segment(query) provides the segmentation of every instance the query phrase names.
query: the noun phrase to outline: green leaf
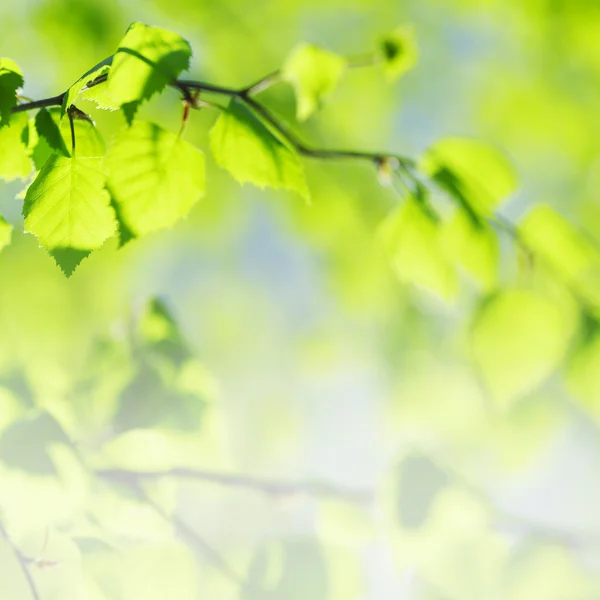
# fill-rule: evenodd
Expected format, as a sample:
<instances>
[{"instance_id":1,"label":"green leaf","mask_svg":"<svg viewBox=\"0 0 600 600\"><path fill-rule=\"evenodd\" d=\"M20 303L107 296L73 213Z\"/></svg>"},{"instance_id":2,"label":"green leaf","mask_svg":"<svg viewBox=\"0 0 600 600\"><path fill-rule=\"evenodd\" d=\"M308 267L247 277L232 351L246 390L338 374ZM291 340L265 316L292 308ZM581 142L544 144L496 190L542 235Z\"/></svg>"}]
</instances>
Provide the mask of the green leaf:
<instances>
[{"instance_id":1,"label":"green leaf","mask_svg":"<svg viewBox=\"0 0 600 600\"><path fill-rule=\"evenodd\" d=\"M548 265L566 281L592 302L600 304L600 251L579 231L571 224L547 206L537 206L530 211L519 226L520 233L527 246L542 263Z\"/></svg>"},{"instance_id":2,"label":"green leaf","mask_svg":"<svg viewBox=\"0 0 600 600\"><path fill-rule=\"evenodd\" d=\"M210 133L211 150L218 165L227 170L240 183L249 182L262 188L266 186L288 189L296 192L308 200L309 193L304 174L303 166L297 153L284 142L277 137L252 113L238 102L232 102L226 111L222 113Z\"/></svg>"},{"instance_id":3,"label":"green leaf","mask_svg":"<svg viewBox=\"0 0 600 600\"><path fill-rule=\"evenodd\" d=\"M574 331L574 319L569 306L565 306L544 296L525 290L513 289L501 292L490 298L481 309L473 325L471 336L473 357L492 394L504 406L509 406L525 394L531 392L556 370L567 350Z\"/></svg>"},{"instance_id":4,"label":"green leaf","mask_svg":"<svg viewBox=\"0 0 600 600\"><path fill-rule=\"evenodd\" d=\"M415 38L413 26L404 25L398 27L383 37L380 44L380 49L383 59L384 71L389 80L395 80L415 66L418 60L418 47Z\"/></svg>"},{"instance_id":5,"label":"green leaf","mask_svg":"<svg viewBox=\"0 0 600 600\"><path fill-rule=\"evenodd\" d=\"M15 106L17 101L16 94L16 90L24 85L24 80L21 71L13 60L6 58L0 58L0 123L4 123L9 121L11 117L11 109Z\"/></svg>"},{"instance_id":6,"label":"green leaf","mask_svg":"<svg viewBox=\"0 0 600 600\"><path fill-rule=\"evenodd\" d=\"M55 152L64 156L69 156L69 151L60 129L60 109L51 109L41 108L38 112L35 118L35 126L38 134L45 139L48 146ZM70 137L69 144L70 146Z\"/></svg>"},{"instance_id":7,"label":"green leaf","mask_svg":"<svg viewBox=\"0 0 600 600\"><path fill-rule=\"evenodd\" d=\"M26 231L35 234L41 245L47 249L68 277L76 267L91 251L100 247L106 239L115 233L115 222L114 213L110 206L110 199L104 187L105 177L100 158L65 157L53 155L47 162L27 191L23 210Z\"/></svg>"},{"instance_id":8,"label":"green leaf","mask_svg":"<svg viewBox=\"0 0 600 600\"><path fill-rule=\"evenodd\" d=\"M191 55L190 44L180 36L165 29L149 26L136 22L131 25L115 53L108 76L108 93L112 99L120 105L147 99L177 78L182 71L188 68Z\"/></svg>"},{"instance_id":9,"label":"green leaf","mask_svg":"<svg viewBox=\"0 0 600 600\"><path fill-rule=\"evenodd\" d=\"M73 123L75 142L75 149L72 153L72 148L71 127L69 119L63 119L60 125L60 132L67 150L66 156L76 156L80 158L87 158L91 157L98 158L103 157L106 153L106 145L99 131L91 120L80 118L74 118Z\"/></svg>"},{"instance_id":10,"label":"green leaf","mask_svg":"<svg viewBox=\"0 0 600 600\"><path fill-rule=\"evenodd\" d=\"M380 227L379 235L389 256L395 273L402 282L419 286L435 292L445 299L449 299L455 296L457 291L457 280L455 271L441 245L439 226L415 199L409 199L402 207L387 218Z\"/></svg>"},{"instance_id":11,"label":"green leaf","mask_svg":"<svg viewBox=\"0 0 600 600\"><path fill-rule=\"evenodd\" d=\"M0 250L1 250L10 244L11 240L12 232L12 226L0 215Z\"/></svg>"},{"instance_id":12,"label":"green leaf","mask_svg":"<svg viewBox=\"0 0 600 600\"><path fill-rule=\"evenodd\" d=\"M588 412L600 421L600 379L598 375L600 367L600 322L596 316L583 314L578 342L568 362L566 379L568 388L574 397L578 399Z\"/></svg>"},{"instance_id":13,"label":"green leaf","mask_svg":"<svg viewBox=\"0 0 600 600\"><path fill-rule=\"evenodd\" d=\"M204 158L201 152L178 136L151 123L135 122L132 127L122 131L115 141L107 156L108 176L108 186L121 220L133 235L143 235L171 226L186 215L204 192Z\"/></svg>"},{"instance_id":14,"label":"green leaf","mask_svg":"<svg viewBox=\"0 0 600 600\"><path fill-rule=\"evenodd\" d=\"M472 275L484 290L489 290L495 286L497 281L499 260L499 253L498 240L492 229L486 224L474 222L463 210L457 210L451 219L443 226L441 234L441 244L451 261L461 266Z\"/></svg>"},{"instance_id":15,"label":"green leaf","mask_svg":"<svg viewBox=\"0 0 600 600\"><path fill-rule=\"evenodd\" d=\"M61 116L65 114L68 107L72 105L80 94L85 90L87 85L101 76L108 74L113 60L113 54L90 69L69 88L65 96L61 109ZM88 90L93 90L98 87L104 90L107 88L106 84L101 84L100 86L94 86ZM94 100L93 93L85 99ZM109 108L118 108L118 106L112 106Z\"/></svg>"},{"instance_id":16,"label":"green leaf","mask_svg":"<svg viewBox=\"0 0 600 600\"><path fill-rule=\"evenodd\" d=\"M32 163L23 140L23 132L28 126L28 116L24 113L18 113L12 116L11 121L0 126L0 178L7 180L11 180L17 178L23 179L29 175L32 169Z\"/></svg>"},{"instance_id":17,"label":"green leaf","mask_svg":"<svg viewBox=\"0 0 600 600\"><path fill-rule=\"evenodd\" d=\"M472 140L459 138L445 138L429 148L422 158L419 168L433 179L466 209L475 215L489 216L498 205L517 189L517 179L515 170L505 155L492 146Z\"/></svg>"},{"instance_id":18,"label":"green leaf","mask_svg":"<svg viewBox=\"0 0 600 600\"><path fill-rule=\"evenodd\" d=\"M302 44L287 59L282 70L282 77L293 85L297 100L297 119L304 120L318 109L325 98L331 94L338 85L346 65L345 59L331 52L310 44Z\"/></svg>"},{"instance_id":19,"label":"green leaf","mask_svg":"<svg viewBox=\"0 0 600 600\"><path fill-rule=\"evenodd\" d=\"M43 109L38 112L35 121L38 134L43 137L53 152L62 156L70 157L72 153L72 139L70 122L68 118L60 119L60 108L48 110ZM106 147L101 135L92 121L84 118L74 118L73 125L75 136L75 154L79 157L101 157L105 155Z\"/></svg>"}]
</instances>

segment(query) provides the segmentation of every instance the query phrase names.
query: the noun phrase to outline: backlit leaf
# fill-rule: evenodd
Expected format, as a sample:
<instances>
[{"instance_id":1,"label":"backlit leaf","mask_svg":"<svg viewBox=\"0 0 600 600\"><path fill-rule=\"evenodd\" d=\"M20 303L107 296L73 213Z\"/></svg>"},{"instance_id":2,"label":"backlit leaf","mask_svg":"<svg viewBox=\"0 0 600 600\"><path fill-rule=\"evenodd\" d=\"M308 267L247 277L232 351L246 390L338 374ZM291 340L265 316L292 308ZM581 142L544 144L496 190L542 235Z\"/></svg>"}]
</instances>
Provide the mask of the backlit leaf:
<instances>
[{"instance_id":1,"label":"backlit leaf","mask_svg":"<svg viewBox=\"0 0 600 600\"><path fill-rule=\"evenodd\" d=\"M380 236L390 258L392 267L400 280L405 283L414 284L435 292L445 299L449 299L456 295L457 281L454 269L441 245L439 226L414 199L409 199L399 210L391 214L383 223L380 229Z\"/></svg>"},{"instance_id":2,"label":"backlit leaf","mask_svg":"<svg viewBox=\"0 0 600 600\"><path fill-rule=\"evenodd\" d=\"M82 259L95 249L99 248L105 240L114 234L115 228L114 213L110 206L109 196L104 188L105 176L100 158L65 157L53 155L47 162L27 191L23 210L26 230L36 235L41 245L46 248L66 274L70 275Z\"/></svg>"},{"instance_id":3,"label":"backlit leaf","mask_svg":"<svg viewBox=\"0 0 600 600\"><path fill-rule=\"evenodd\" d=\"M438 185L449 193L466 209L471 211L476 215L488 216L502 202L517 189L517 179L515 171L507 157L494 147L474 140L458 138L446 138L436 143L427 150L421 160L420 169L434 179Z\"/></svg>"},{"instance_id":4,"label":"backlit leaf","mask_svg":"<svg viewBox=\"0 0 600 600\"><path fill-rule=\"evenodd\" d=\"M23 86L24 81L21 71L13 60L6 58L0 58L0 123L4 123L9 121L11 117L11 110L15 105L17 100L16 95L16 90Z\"/></svg>"},{"instance_id":5,"label":"backlit leaf","mask_svg":"<svg viewBox=\"0 0 600 600\"><path fill-rule=\"evenodd\" d=\"M11 122L0 125L0 178L7 180L19 178L23 179L29 175L32 169L32 163L22 138L23 132L28 126L28 116L24 113L18 113L12 116Z\"/></svg>"},{"instance_id":6,"label":"backlit leaf","mask_svg":"<svg viewBox=\"0 0 600 600\"><path fill-rule=\"evenodd\" d=\"M443 226L441 234L441 244L450 259L458 265L464 268L479 284L485 290L489 290L496 284L498 272L499 256L498 240L492 229L485 224L474 222L463 210L458 210L448 222Z\"/></svg>"},{"instance_id":7,"label":"backlit leaf","mask_svg":"<svg viewBox=\"0 0 600 600\"><path fill-rule=\"evenodd\" d=\"M152 123L136 122L132 127L124 130L117 137L107 156L108 176L108 186L119 215L120 219L133 235L144 235L157 230L170 227L188 214L190 210L204 192L204 157L202 153L180 137Z\"/></svg>"},{"instance_id":8,"label":"backlit leaf","mask_svg":"<svg viewBox=\"0 0 600 600\"><path fill-rule=\"evenodd\" d=\"M50 148L57 154L68 157L72 156L72 140L71 125L68 118L60 119L59 109L41 109L36 117L35 121L37 133L43 137ZM73 125L75 140L75 154L79 157L102 157L106 152L106 147L103 138L92 121L82 118L74 118Z\"/></svg>"},{"instance_id":9,"label":"backlit leaf","mask_svg":"<svg viewBox=\"0 0 600 600\"><path fill-rule=\"evenodd\" d=\"M347 62L341 57L331 52L310 44L305 44L298 47L287 59L282 70L282 77L293 85L297 100L297 116L299 120L304 120L317 110L325 98L331 94L338 84Z\"/></svg>"},{"instance_id":10,"label":"backlit leaf","mask_svg":"<svg viewBox=\"0 0 600 600\"><path fill-rule=\"evenodd\" d=\"M113 56L111 55L90 69L70 87L63 101L61 111L61 115L64 115L68 107L72 105L80 94L85 90L87 85L103 75L107 75L113 60ZM102 84L99 86L93 86L90 90L100 87L106 89L106 84ZM90 95L87 99L94 99Z\"/></svg>"},{"instance_id":11,"label":"backlit leaf","mask_svg":"<svg viewBox=\"0 0 600 600\"><path fill-rule=\"evenodd\" d=\"M0 215L0 250L1 250L10 244L11 239L12 235L12 226Z\"/></svg>"},{"instance_id":12,"label":"backlit leaf","mask_svg":"<svg viewBox=\"0 0 600 600\"><path fill-rule=\"evenodd\" d=\"M534 389L556 370L565 354L574 331L574 319L567 308L546 297L526 290L513 289L504 291L490 298L480 311L474 323L471 338L473 356L489 389L502 405L508 405Z\"/></svg>"},{"instance_id":13,"label":"backlit leaf","mask_svg":"<svg viewBox=\"0 0 600 600\"><path fill-rule=\"evenodd\" d=\"M413 28L410 26L404 25L398 27L382 38L380 45L380 51L383 57L384 63L384 70L388 79L395 80L416 65L418 58L418 49Z\"/></svg>"},{"instance_id":14,"label":"backlit leaf","mask_svg":"<svg viewBox=\"0 0 600 600\"><path fill-rule=\"evenodd\" d=\"M115 53L108 75L108 93L118 105L146 100L177 78L182 71L188 68L191 52L190 44L180 36L167 30L136 22L131 25Z\"/></svg>"},{"instance_id":15,"label":"backlit leaf","mask_svg":"<svg viewBox=\"0 0 600 600\"><path fill-rule=\"evenodd\" d=\"M272 133L265 125L246 108L237 102L232 102L226 111L219 118L210 133L211 150L218 165L227 170L240 183L249 182L261 188L267 186L295 191L305 198L309 199L309 193L304 174L303 166L296 152Z\"/></svg>"},{"instance_id":16,"label":"backlit leaf","mask_svg":"<svg viewBox=\"0 0 600 600\"><path fill-rule=\"evenodd\" d=\"M526 244L544 264L548 265L568 283L573 286L584 296L600 304L600 252L588 238L565 219L547 206L537 206L530 211L519 226L519 230Z\"/></svg>"}]
</instances>

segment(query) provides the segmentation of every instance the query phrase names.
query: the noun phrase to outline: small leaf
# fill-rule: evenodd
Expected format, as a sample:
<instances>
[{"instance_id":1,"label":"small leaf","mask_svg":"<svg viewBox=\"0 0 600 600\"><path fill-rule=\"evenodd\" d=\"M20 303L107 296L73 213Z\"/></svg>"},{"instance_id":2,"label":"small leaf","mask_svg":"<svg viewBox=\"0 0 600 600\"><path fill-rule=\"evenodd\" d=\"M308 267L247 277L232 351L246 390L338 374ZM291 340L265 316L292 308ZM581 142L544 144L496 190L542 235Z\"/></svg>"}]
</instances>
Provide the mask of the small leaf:
<instances>
[{"instance_id":1,"label":"small leaf","mask_svg":"<svg viewBox=\"0 0 600 600\"><path fill-rule=\"evenodd\" d=\"M519 226L520 233L528 248L539 258L556 272L567 282L575 287L580 293L591 301L600 304L600 251L580 232L571 224L547 206L537 206L530 211Z\"/></svg>"},{"instance_id":2,"label":"small leaf","mask_svg":"<svg viewBox=\"0 0 600 600\"><path fill-rule=\"evenodd\" d=\"M23 179L29 175L32 169L32 163L23 140L23 132L28 126L28 116L24 113L18 113L12 116L11 121L0 126L0 178L7 180L11 180L17 178Z\"/></svg>"},{"instance_id":3,"label":"small leaf","mask_svg":"<svg viewBox=\"0 0 600 600\"><path fill-rule=\"evenodd\" d=\"M63 157L54 154L47 162L27 191L23 210L26 230L36 235L41 245L47 249L68 277L76 267L91 251L100 247L106 239L113 235L115 230L115 220L113 211L110 206L110 199L104 187L105 177L100 158Z\"/></svg>"},{"instance_id":4,"label":"small leaf","mask_svg":"<svg viewBox=\"0 0 600 600\"><path fill-rule=\"evenodd\" d=\"M454 269L440 244L440 233L438 225L423 209L421 205L413 199L409 199L399 210L391 214L382 224L379 234L389 255L393 269L400 280L405 283L414 284L435 292L445 299L449 299L455 296L457 291L457 281Z\"/></svg>"},{"instance_id":5,"label":"small leaf","mask_svg":"<svg viewBox=\"0 0 600 600\"><path fill-rule=\"evenodd\" d=\"M227 170L240 183L249 182L261 188L267 186L292 190L309 200L309 193L300 159L296 152L276 136L256 117L246 108L237 102L232 102L226 111L222 113L210 133L211 150L218 165Z\"/></svg>"},{"instance_id":6,"label":"small leaf","mask_svg":"<svg viewBox=\"0 0 600 600\"><path fill-rule=\"evenodd\" d=\"M525 394L531 392L555 371L565 354L574 331L574 320L568 308L548 298L529 291L514 289L496 294L484 304L474 323L471 336L473 357L491 392L502 405L509 406Z\"/></svg>"},{"instance_id":7,"label":"small leaf","mask_svg":"<svg viewBox=\"0 0 600 600\"><path fill-rule=\"evenodd\" d=\"M389 33L381 39L380 49L384 63L384 70L389 80L395 80L415 66L418 59L418 49L414 33L414 29L410 26L404 25L398 27Z\"/></svg>"},{"instance_id":8,"label":"small leaf","mask_svg":"<svg viewBox=\"0 0 600 600\"><path fill-rule=\"evenodd\" d=\"M165 29L149 26L136 22L131 25L115 53L108 76L108 93L112 99L120 105L149 99L153 94L160 91L168 84L177 78L182 71L188 68L191 55L190 44L180 36Z\"/></svg>"},{"instance_id":9,"label":"small leaf","mask_svg":"<svg viewBox=\"0 0 600 600\"><path fill-rule=\"evenodd\" d=\"M346 62L342 57L311 44L302 44L287 59L282 70L282 77L293 85L297 100L297 119L304 120L319 108L324 99L332 93L338 84L345 68Z\"/></svg>"},{"instance_id":10,"label":"small leaf","mask_svg":"<svg viewBox=\"0 0 600 600\"><path fill-rule=\"evenodd\" d=\"M484 290L489 290L495 286L497 280L499 259L499 253L498 240L491 227L482 223L475 223L463 210L457 210L451 219L443 226L441 234L441 244L450 260L461 266L471 274Z\"/></svg>"},{"instance_id":11,"label":"small leaf","mask_svg":"<svg viewBox=\"0 0 600 600\"><path fill-rule=\"evenodd\" d=\"M135 122L131 128L123 130L116 139L107 156L108 176L108 186L121 221L133 235L143 235L171 226L186 215L204 192L204 158L201 152L178 136L151 123Z\"/></svg>"},{"instance_id":12,"label":"small leaf","mask_svg":"<svg viewBox=\"0 0 600 600\"><path fill-rule=\"evenodd\" d=\"M85 90L87 85L96 79L108 73L110 69L113 59L113 54L90 69L70 87L65 96L61 109L61 116L64 115L68 107L72 105L80 94ZM93 86L90 90L100 87L106 89L106 83L99 86ZM86 99L94 100L93 94L86 97ZM118 108L118 106L114 106L110 108Z\"/></svg>"},{"instance_id":13,"label":"small leaf","mask_svg":"<svg viewBox=\"0 0 600 600\"><path fill-rule=\"evenodd\" d=\"M11 118L11 110L17 103L16 90L24 85L24 81L21 71L13 60L6 58L0 58L0 123L7 123Z\"/></svg>"},{"instance_id":14,"label":"small leaf","mask_svg":"<svg viewBox=\"0 0 600 600\"><path fill-rule=\"evenodd\" d=\"M517 178L513 167L505 155L492 146L472 140L457 138L445 138L429 148L421 159L420 169L435 180L437 184L457 200L467 210L475 215L489 216L498 205L517 189Z\"/></svg>"},{"instance_id":15,"label":"small leaf","mask_svg":"<svg viewBox=\"0 0 600 600\"><path fill-rule=\"evenodd\" d=\"M0 250L1 250L10 244L12 235L12 226L0 215Z\"/></svg>"}]
</instances>

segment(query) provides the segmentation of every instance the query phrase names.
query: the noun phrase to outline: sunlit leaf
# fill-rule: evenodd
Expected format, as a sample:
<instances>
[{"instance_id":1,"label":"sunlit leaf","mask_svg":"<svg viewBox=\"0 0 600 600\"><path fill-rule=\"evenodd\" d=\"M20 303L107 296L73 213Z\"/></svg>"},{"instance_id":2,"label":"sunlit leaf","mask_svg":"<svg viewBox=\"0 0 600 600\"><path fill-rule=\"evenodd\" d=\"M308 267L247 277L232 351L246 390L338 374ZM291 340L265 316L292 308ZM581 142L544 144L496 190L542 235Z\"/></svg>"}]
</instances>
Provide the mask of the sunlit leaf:
<instances>
[{"instance_id":1,"label":"sunlit leaf","mask_svg":"<svg viewBox=\"0 0 600 600\"><path fill-rule=\"evenodd\" d=\"M574 331L574 319L568 308L544 296L522 289L510 289L499 293L489 299L480 310L474 322L471 337L473 356L489 389L502 405L507 405L534 389L556 370L565 354Z\"/></svg>"},{"instance_id":2,"label":"sunlit leaf","mask_svg":"<svg viewBox=\"0 0 600 600\"><path fill-rule=\"evenodd\" d=\"M400 280L405 283L414 284L435 292L445 299L451 299L457 292L457 281L454 269L441 245L439 226L414 199L409 199L399 210L391 214L383 223L380 229L380 237L389 255L392 267Z\"/></svg>"},{"instance_id":3,"label":"sunlit leaf","mask_svg":"<svg viewBox=\"0 0 600 600\"><path fill-rule=\"evenodd\" d=\"M493 288L497 281L499 260L499 254L498 239L491 227L484 224L475 222L463 210L457 210L451 219L443 226L441 234L441 245L451 260L466 270L479 284L485 291Z\"/></svg>"},{"instance_id":4,"label":"sunlit leaf","mask_svg":"<svg viewBox=\"0 0 600 600\"><path fill-rule=\"evenodd\" d=\"M293 190L308 200L309 194L302 164L296 152L277 137L247 109L238 102L232 102L227 109L219 118L210 133L211 150L218 165L227 170L240 183L249 182L260 187L268 186Z\"/></svg>"},{"instance_id":5,"label":"sunlit leaf","mask_svg":"<svg viewBox=\"0 0 600 600\"><path fill-rule=\"evenodd\" d=\"M285 62L282 71L282 77L294 86L297 100L297 116L299 120L305 120L320 107L321 103L334 91L338 84L347 62L341 57L331 52L310 44L304 44L295 49Z\"/></svg>"},{"instance_id":6,"label":"sunlit leaf","mask_svg":"<svg viewBox=\"0 0 600 600\"><path fill-rule=\"evenodd\" d=\"M109 202L109 196L104 188L105 178L101 158L62 157L54 154L44 166L28 190L25 199L23 210L26 230L36 235L41 245L46 248L66 274L70 275L82 259L95 249L99 248L105 240L115 233L115 218Z\"/></svg>"},{"instance_id":7,"label":"sunlit leaf","mask_svg":"<svg viewBox=\"0 0 600 600\"><path fill-rule=\"evenodd\" d=\"M416 65L418 58L418 49L414 33L414 29L410 26L404 25L398 27L384 36L380 43L380 51L382 55L384 64L384 70L388 79L395 80Z\"/></svg>"},{"instance_id":8,"label":"sunlit leaf","mask_svg":"<svg viewBox=\"0 0 600 600\"><path fill-rule=\"evenodd\" d=\"M427 150L421 160L420 169L431 177L466 209L471 211L476 215L490 216L494 209L517 189L517 178L514 168L506 156L493 146L473 140L458 138L446 138L436 143Z\"/></svg>"},{"instance_id":9,"label":"sunlit leaf","mask_svg":"<svg viewBox=\"0 0 600 600\"><path fill-rule=\"evenodd\" d=\"M137 22L131 25L115 53L108 75L108 92L114 101L121 105L148 99L155 93L160 91L168 84L177 78L182 71L188 68L191 53L191 49L188 42L178 35L162 28L148 26Z\"/></svg>"},{"instance_id":10,"label":"sunlit leaf","mask_svg":"<svg viewBox=\"0 0 600 600\"><path fill-rule=\"evenodd\" d=\"M0 250L1 250L10 244L12 235L12 226L0 215Z\"/></svg>"},{"instance_id":11,"label":"sunlit leaf","mask_svg":"<svg viewBox=\"0 0 600 600\"><path fill-rule=\"evenodd\" d=\"M134 235L144 235L157 230L170 227L187 215L204 191L204 158L201 152L178 136L151 123L136 122L132 127L124 130L117 137L107 156L108 176L108 186L121 220Z\"/></svg>"},{"instance_id":12,"label":"sunlit leaf","mask_svg":"<svg viewBox=\"0 0 600 600\"><path fill-rule=\"evenodd\" d=\"M539 206L532 209L523 220L518 228L525 242L543 266L550 266L568 285L572 285L583 295L591 300L600 304L600 251L583 233L561 216L547 206Z\"/></svg>"},{"instance_id":13,"label":"sunlit leaf","mask_svg":"<svg viewBox=\"0 0 600 600\"><path fill-rule=\"evenodd\" d=\"M15 62L8 58L0 58L0 123L8 122L11 117L11 110L15 105L17 100L16 95L16 90L23 86L24 81L21 71Z\"/></svg>"},{"instance_id":14,"label":"sunlit leaf","mask_svg":"<svg viewBox=\"0 0 600 600\"><path fill-rule=\"evenodd\" d=\"M69 156L70 152L67 146L67 141L71 145L70 134L66 141L60 129L60 109L49 109L43 108L37 112L35 119L35 124L38 135L44 138L50 149L59 154L65 156Z\"/></svg>"},{"instance_id":15,"label":"sunlit leaf","mask_svg":"<svg viewBox=\"0 0 600 600\"><path fill-rule=\"evenodd\" d=\"M65 96L61 109L61 115L64 115L68 107L72 105L80 94L86 89L87 84L102 76L107 75L110 69L113 60L113 56L111 55L90 69L69 88ZM107 88L106 84L102 84L100 86L103 90ZM94 100L93 96L86 96L86 99ZM97 86L95 86L88 89L93 90Z\"/></svg>"},{"instance_id":16,"label":"sunlit leaf","mask_svg":"<svg viewBox=\"0 0 600 600\"><path fill-rule=\"evenodd\" d=\"M600 419L600 324L595 317L587 315L582 319L582 326L579 338L571 355L568 362L566 375L568 388L575 398L579 400L588 412L595 418Z\"/></svg>"},{"instance_id":17,"label":"sunlit leaf","mask_svg":"<svg viewBox=\"0 0 600 600\"><path fill-rule=\"evenodd\" d=\"M28 126L28 116L24 113L18 113L12 116L10 123L0 124L0 178L7 180L19 178L23 179L29 175L32 169L32 163L22 138L23 132Z\"/></svg>"}]
</instances>

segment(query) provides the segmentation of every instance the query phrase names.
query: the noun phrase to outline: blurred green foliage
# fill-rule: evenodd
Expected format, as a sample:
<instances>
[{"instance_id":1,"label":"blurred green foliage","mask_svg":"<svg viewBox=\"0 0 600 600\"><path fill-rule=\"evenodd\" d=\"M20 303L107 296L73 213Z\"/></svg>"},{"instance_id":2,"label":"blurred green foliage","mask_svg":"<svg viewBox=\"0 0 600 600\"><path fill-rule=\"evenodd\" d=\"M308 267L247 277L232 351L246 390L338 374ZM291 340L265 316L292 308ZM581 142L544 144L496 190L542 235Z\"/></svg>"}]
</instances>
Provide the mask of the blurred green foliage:
<instances>
[{"instance_id":1,"label":"blurred green foliage","mask_svg":"<svg viewBox=\"0 0 600 600\"><path fill-rule=\"evenodd\" d=\"M10 0L1 6L0 73L0 167L4 180L0 201L0 469L0 596L51 599L215 598L345 600L355 598L590 600L599 596L598 549L600 358L598 315L598 151L600 60L600 10L593 0L407 0L301 0L242 2L41 0L27 3ZM159 214L139 210L140 191L113 169L110 201L120 220L120 235L96 249L67 280L39 244L56 253L51 230L24 235L20 204L43 211L15 180L41 170L53 150L74 170L69 124L59 110L40 111L32 126L23 113L8 116L24 73L26 96L47 98L70 88L79 108L93 116L109 147L128 146L120 165L135 151L145 166L144 190L171 198ZM161 158L157 138L173 141L181 126L181 102L174 90L153 94L188 64L189 46L194 49L188 77L239 89L285 65L285 83L266 90L260 99L316 147L382 151L413 157L438 186L397 194L384 163L377 174L359 162L302 162L270 128L234 101L220 117L206 107L190 115L180 153ZM133 20L177 32L155 57L167 71L142 75L120 54L121 83L81 91L87 77L107 75L107 61ZM104 153L103 142L87 120L75 120L82 160ZM386 61L369 69L344 69L343 62L380 47ZM153 33L140 26L126 35L137 52ZM124 130L131 118L157 123L151 136L143 122ZM191 167L193 191L178 189ZM133 102L126 112L96 110ZM493 210L507 220L488 223Z\"/></svg>"}]
</instances>

